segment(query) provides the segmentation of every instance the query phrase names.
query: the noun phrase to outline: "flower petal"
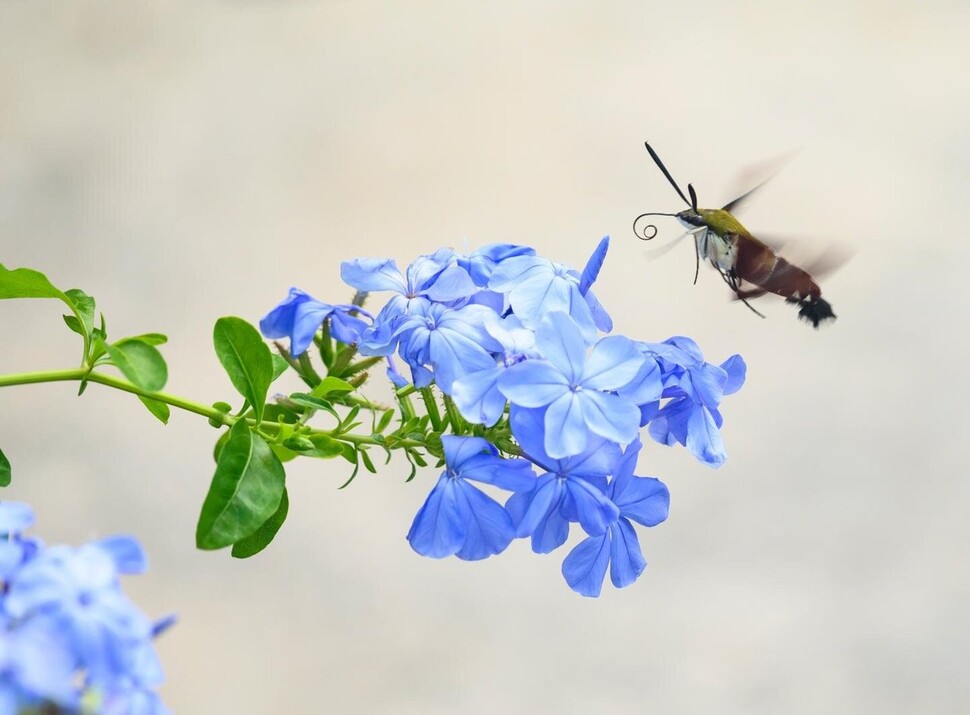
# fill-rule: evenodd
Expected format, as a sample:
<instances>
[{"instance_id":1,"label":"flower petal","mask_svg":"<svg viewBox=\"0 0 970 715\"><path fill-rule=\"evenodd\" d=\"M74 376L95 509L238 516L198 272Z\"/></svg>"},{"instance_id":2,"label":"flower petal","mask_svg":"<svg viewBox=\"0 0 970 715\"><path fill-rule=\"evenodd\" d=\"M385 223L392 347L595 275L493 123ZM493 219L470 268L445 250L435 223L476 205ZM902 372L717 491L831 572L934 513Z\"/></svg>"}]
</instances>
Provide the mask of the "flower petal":
<instances>
[{"instance_id":1,"label":"flower petal","mask_svg":"<svg viewBox=\"0 0 970 715\"><path fill-rule=\"evenodd\" d=\"M148 568L147 557L138 540L131 536L119 535L102 539L92 542L110 556L119 572L125 574L133 574L144 573Z\"/></svg>"},{"instance_id":2,"label":"flower petal","mask_svg":"<svg viewBox=\"0 0 970 715\"><path fill-rule=\"evenodd\" d=\"M32 508L27 504L22 502L8 501L2 501L0 504L0 535L6 535L19 534L31 526L34 522L35 518Z\"/></svg>"},{"instance_id":3,"label":"flower petal","mask_svg":"<svg viewBox=\"0 0 970 715\"><path fill-rule=\"evenodd\" d=\"M454 330L442 328L430 332L428 351L430 362L434 365L435 381L445 393L451 394L454 382L465 375L487 369L495 365L495 359L476 341Z\"/></svg>"},{"instance_id":4,"label":"flower petal","mask_svg":"<svg viewBox=\"0 0 970 715\"><path fill-rule=\"evenodd\" d=\"M503 416L506 404L506 398L498 389L498 379L505 370L494 364L491 368L466 374L452 384L451 396L463 417L471 422L492 426Z\"/></svg>"},{"instance_id":5,"label":"flower petal","mask_svg":"<svg viewBox=\"0 0 970 715\"><path fill-rule=\"evenodd\" d=\"M514 536L514 529L511 518L501 505L472 485L463 480L459 480L461 494L468 504L465 540L463 546L457 553L458 557L465 560L479 560L504 551Z\"/></svg>"},{"instance_id":6,"label":"flower petal","mask_svg":"<svg viewBox=\"0 0 970 715\"><path fill-rule=\"evenodd\" d=\"M554 475L546 474L538 477L535 488L523 496L524 504L517 504L514 510L510 510L516 523L516 537L521 538L532 534L549 512L558 508L564 493L564 488L560 479Z\"/></svg>"},{"instance_id":7,"label":"flower petal","mask_svg":"<svg viewBox=\"0 0 970 715\"><path fill-rule=\"evenodd\" d=\"M650 477L631 476L624 484L622 490L618 493L614 490L613 499L619 508L621 515L648 527L652 527L666 520L669 513L670 496L668 488L658 479Z\"/></svg>"},{"instance_id":8,"label":"flower petal","mask_svg":"<svg viewBox=\"0 0 970 715\"><path fill-rule=\"evenodd\" d=\"M584 452L589 438L589 431L584 416L583 401L579 399L576 393L568 391L559 398L551 403L547 409L544 420L544 445L546 453L555 460Z\"/></svg>"},{"instance_id":9,"label":"flower petal","mask_svg":"<svg viewBox=\"0 0 970 715\"><path fill-rule=\"evenodd\" d=\"M554 366L545 360L526 360L506 369L498 379L498 387L501 392L512 404L530 408L544 407L569 392L566 377Z\"/></svg>"},{"instance_id":10,"label":"flower petal","mask_svg":"<svg viewBox=\"0 0 970 715\"><path fill-rule=\"evenodd\" d=\"M418 512L406 537L413 549L421 555L433 558L443 558L457 553L463 546L467 531L468 518L470 509L467 500L460 496L454 479L443 473Z\"/></svg>"},{"instance_id":11,"label":"flower petal","mask_svg":"<svg viewBox=\"0 0 970 715\"><path fill-rule=\"evenodd\" d=\"M560 510L552 510L541 520L531 535L531 546L534 553L541 554L549 553L556 549L564 543L568 537L569 523L562 515Z\"/></svg>"},{"instance_id":12,"label":"flower petal","mask_svg":"<svg viewBox=\"0 0 970 715\"><path fill-rule=\"evenodd\" d=\"M609 246L609 236L604 236L594 250L587 262L582 273L579 285L580 292L585 295L598 276L604 262Z\"/></svg>"},{"instance_id":13,"label":"flower petal","mask_svg":"<svg viewBox=\"0 0 970 715\"><path fill-rule=\"evenodd\" d=\"M467 272L456 264L442 271L435 279L431 285L421 293L434 302L451 302L470 296L477 292L478 288Z\"/></svg>"},{"instance_id":14,"label":"flower petal","mask_svg":"<svg viewBox=\"0 0 970 715\"><path fill-rule=\"evenodd\" d=\"M581 542L567 555L562 565L562 573L570 588L580 594L587 597L596 597L600 595L610 556L610 540L607 534L594 537L590 537Z\"/></svg>"},{"instance_id":15,"label":"flower petal","mask_svg":"<svg viewBox=\"0 0 970 715\"><path fill-rule=\"evenodd\" d=\"M358 258L341 263L341 279L346 283L357 290L369 292L391 291L403 294L407 293L404 277L393 259Z\"/></svg>"},{"instance_id":16,"label":"flower petal","mask_svg":"<svg viewBox=\"0 0 970 715\"><path fill-rule=\"evenodd\" d=\"M721 466L727 458L720 432L717 427L711 414L704 405L698 405L691 411L688 419L686 444L687 450L700 461L714 468Z\"/></svg>"},{"instance_id":17,"label":"flower petal","mask_svg":"<svg viewBox=\"0 0 970 715\"><path fill-rule=\"evenodd\" d=\"M536 345L544 357L563 374L569 383L578 384L585 371L587 343L575 322L565 312L558 311L547 314L541 321L536 331Z\"/></svg>"},{"instance_id":18,"label":"flower petal","mask_svg":"<svg viewBox=\"0 0 970 715\"><path fill-rule=\"evenodd\" d=\"M629 384L637 375L644 362L644 358L637 348L634 342L622 336L610 336L602 339L594 346L586 360L582 372L582 383L584 387L606 390L616 390Z\"/></svg>"},{"instance_id":19,"label":"flower petal","mask_svg":"<svg viewBox=\"0 0 970 715\"><path fill-rule=\"evenodd\" d=\"M641 415L639 409L632 401L615 394L590 391L579 392L585 426L593 433L622 445L630 443L637 435Z\"/></svg>"},{"instance_id":20,"label":"flower petal","mask_svg":"<svg viewBox=\"0 0 970 715\"><path fill-rule=\"evenodd\" d=\"M724 394L729 395L739 390L744 383L746 378L746 364L740 355L735 354L722 363L720 367L726 371L728 375L728 379L724 386Z\"/></svg>"},{"instance_id":21,"label":"flower petal","mask_svg":"<svg viewBox=\"0 0 970 715\"><path fill-rule=\"evenodd\" d=\"M599 489L589 481L579 478L566 479L566 488L574 506L580 524L587 533L594 536L604 533L608 528L619 516L619 508Z\"/></svg>"},{"instance_id":22,"label":"flower petal","mask_svg":"<svg viewBox=\"0 0 970 715\"><path fill-rule=\"evenodd\" d=\"M636 532L628 520L622 518L611 527L610 562L610 571L611 581L616 588L623 588L634 583L646 567L647 563L642 553Z\"/></svg>"}]
</instances>

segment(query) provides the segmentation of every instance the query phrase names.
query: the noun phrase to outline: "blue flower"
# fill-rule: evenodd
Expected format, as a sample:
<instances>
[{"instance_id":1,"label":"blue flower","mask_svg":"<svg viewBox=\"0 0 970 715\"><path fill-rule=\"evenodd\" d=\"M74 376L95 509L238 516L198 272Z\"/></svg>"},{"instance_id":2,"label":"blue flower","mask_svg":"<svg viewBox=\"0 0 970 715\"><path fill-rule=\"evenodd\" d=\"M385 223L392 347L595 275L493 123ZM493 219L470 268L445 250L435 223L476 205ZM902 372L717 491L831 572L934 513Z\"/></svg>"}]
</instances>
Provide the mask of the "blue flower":
<instances>
[{"instance_id":1,"label":"blue flower","mask_svg":"<svg viewBox=\"0 0 970 715\"><path fill-rule=\"evenodd\" d=\"M456 254L450 249L440 249L433 254L421 256L409 265L404 275L392 259L355 259L341 263L341 278L349 285L365 292L391 291L396 293L380 312L371 327L365 332L361 341L361 353L367 355L389 355L395 349L398 323L405 316L426 310L431 302L449 305L466 299L480 290L467 272L457 264Z\"/></svg>"},{"instance_id":2,"label":"blue flower","mask_svg":"<svg viewBox=\"0 0 970 715\"><path fill-rule=\"evenodd\" d=\"M32 509L25 503L5 501L0 503L0 588L21 566L28 559L42 546L41 542L35 539L22 537L21 533L31 526L34 521L34 515Z\"/></svg>"},{"instance_id":3,"label":"blue flower","mask_svg":"<svg viewBox=\"0 0 970 715\"><path fill-rule=\"evenodd\" d=\"M260 329L265 337L273 339L288 337L290 341L290 351L293 356L298 356L305 352L313 340L314 335L324 322L329 319L331 333L338 341L348 344L357 343L367 326L366 322L352 313L358 313L369 316L367 312L353 305L330 305L316 300L296 287L290 289L288 296L260 321Z\"/></svg>"},{"instance_id":4,"label":"blue flower","mask_svg":"<svg viewBox=\"0 0 970 715\"><path fill-rule=\"evenodd\" d=\"M76 548L58 546L47 548L26 564L12 581L4 604L6 612L14 619L22 619L31 614L41 614L67 638L78 657L96 678L108 678L122 670L130 643L149 638L151 630L151 623L121 592L118 581L119 570L112 551L95 543Z\"/></svg>"},{"instance_id":5,"label":"blue flower","mask_svg":"<svg viewBox=\"0 0 970 715\"><path fill-rule=\"evenodd\" d=\"M466 257L457 257L458 265L465 269L477 286L483 287L487 286L495 267L507 259L519 256L535 256L534 248L511 244L495 243L481 247Z\"/></svg>"},{"instance_id":6,"label":"blue flower","mask_svg":"<svg viewBox=\"0 0 970 715\"><path fill-rule=\"evenodd\" d=\"M406 274L402 274L392 259L355 259L341 263L341 277L345 283L359 290L368 292L393 291L406 300L422 297L432 301L446 303L468 297L478 290L468 272L458 265L456 253L450 249L440 249L433 254L421 256L408 266Z\"/></svg>"},{"instance_id":7,"label":"blue flower","mask_svg":"<svg viewBox=\"0 0 970 715\"><path fill-rule=\"evenodd\" d=\"M633 401L615 391L626 386L638 375L644 359L633 342L622 336L607 337L598 341L586 357L587 344L580 329L569 316L561 312L553 312L540 322L536 332L536 345L544 360L527 360L511 367L499 378L499 388L512 404L529 408L545 408L545 450L553 459L581 453L585 450L591 433L623 445L633 441L639 427L640 411Z\"/></svg>"},{"instance_id":8,"label":"blue flower","mask_svg":"<svg viewBox=\"0 0 970 715\"><path fill-rule=\"evenodd\" d=\"M594 318L585 298L579 289L579 279L575 272L562 265L537 256L516 256L506 260L496 267L489 281L489 289L505 294L507 304L525 326L535 329L545 315L557 311L566 313L581 327L583 334L592 339L596 330Z\"/></svg>"},{"instance_id":9,"label":"blue flower","mask_svg":"<svg viewBox=\"0 0 970 715\"><path fill-rule=\"evenodd\" d=\"M428 386L432 377L432 372L427 366L433 367L433 377L437 385L447 393L451 393L454 381L468 373L486 369L495 365L495 360L486 347L492 343L484 327L484 317L492 313L482 305L468 305L455 309L438 304L428 304L423 308L401 318L393 335L400 342L400 355L411 366L414 377L414 384L419 387Z\"/></svg>"},{"instance_id":10,"label":"blue flower","mask_svg":"<svg viewBox=\"0 0 970 715\"><path fill-rule=\"evenodd\" d=\"M438 558L454 555L467 560L478 560L503 551L514 537L514 530L510 516L501 505L469 482L476 481L508 490L523 489L536 480L526 460L501 458L493 445L480 438L445 435L441 439L447 467L416 516L407 536L412 548L421 555Z\"/></svg>"},{"instance_id":11,"label":"blue flower","mask_svg":"<svg viewBox=\"0 0 970 715\"><path fill-rule=\"evenodd\" d=\"M494 315L485 315L483 323L485 330L498 346L498 362L481 370L467 373L453 383L451 395L463 416L470 421L488 426L494 425L504 414L507 403L506 398L498 388L498 379L507 368L529 358L540 357L535 347L535 333L521 326L521 322L514 316L501 319Z\"/></svg>"},{"instance_id":12,"label":"blue flower","mask_svg":"<svg viewBox=\"0 0 970 715\"><path fill-rule=\"evenodd\" d=\"M45 701L54 703L64 708L73 709L79 704L79 694L74 682L77 658L66 638L42 619L30 619L10 630L8 624L0 624L0 714L15 713L28 706L40 707Z\"/></svg>"},{"instance_id":13,"label":"blue flower","mask_svg":"<svg viewBox=\"0 0 970 715\"><path fill-rule=\"evenodd\" d=\"M517 490L505 505L516 526L516 537L531 536L532 550L537 553L547 553L561 546L566 541L570 522L578 522L588 534L602 534L616 518L619 510L606 494L607 480L621 454L617 444L593 436L584 452L563 458L554 458L546 452L542 412L513 406L510 417L512 431L528 459L545 471L525 490Z\"/></svg>"},{"instance_id":14,"label":"blue flower","mask_svg":"<svg viewBox=\"0 0 970 715\"><path fill-rule=\"evenodd\" d=\"M398 370L392 356L388 355L387 360L388 366L386 370L386 375L395 388L400 389L405 387L410 384L408 381Z\"/></svg>"},{"instance_id":15,"label":"blue flower","mask_svg":"<svg viewBox=\"0 0 970 715\"><path fill-rule=\"evenodd\" d=\"M572 589L587 597L599 597L607 566L610 567L611 581L616 588L622 588L635 582L646 566L637 535L630 520L649 527L654 526L666 520L669 510L669 492L664 484L655 478L635 476L634 472L641 444L639 439L627 448L622 458L618 461L606 494L618 508L619 514L602 534L589 536L572 550L562 564L562 574Z\"/></svg>"},{"instance_id":16,"label":"blue flower","mask_svg":"<svg viewBox=\"0 0 970 715\"><path fill-rule=\"evenodd\" d=\"M680 442L701 462L713 467L719 467L727 459L719 429L723 421L718 408L723 396L737 391L743 385L747 367L740 355L734 355L719 366L705 362L697 344L688 338L677 337L660 344L641 344L641 348L655 355L665 370L663 398L671 398L662 407L656 402L644 405L641 410L641 424L649 423L648 430L652 438L661 443L669 445Z\"/></svg>"},{"instance_id":17,"label":"blue flower","mask_svg":"<svg viewBox=\"0 0 970 715\"><path fill-rule=\"evenodd\" d=\"M153 625L120 590L119 575L145 572L148 563L138 541L128 536L109 537L75 548L60 546L44 548L39 541L24 539L18 532L34 521L29 506L7 502L0 505L0 534L6 534L6 545L19 542L33 547L22 550L19 562L9 561L0 590L0 714L28 707L42 708L49 702L72 711L94 700L103 704L101 713L168 713L152 690L163 678L151 640L171 619Z\"/></svg>"}]
</instances>

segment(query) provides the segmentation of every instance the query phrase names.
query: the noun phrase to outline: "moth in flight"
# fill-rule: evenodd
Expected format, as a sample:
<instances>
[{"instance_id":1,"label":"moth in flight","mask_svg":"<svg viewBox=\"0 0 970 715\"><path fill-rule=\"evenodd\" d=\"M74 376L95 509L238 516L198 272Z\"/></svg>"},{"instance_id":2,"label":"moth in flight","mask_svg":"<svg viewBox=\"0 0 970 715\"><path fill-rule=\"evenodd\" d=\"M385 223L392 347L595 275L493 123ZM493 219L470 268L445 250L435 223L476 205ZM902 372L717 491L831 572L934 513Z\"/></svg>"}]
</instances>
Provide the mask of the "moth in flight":
<instances>
[{"instance_id":1,"label":"moth in flight","mask_svg":"<svg viewBox=\"0 0 970 715\"><path fill-rule=\"evenodd\" d=\"M799 307L799 317L808 321L816 328L826 320L835 320L835 315L831 306L821 295L821 288L808 272L788 261L750 233L730 212L765 183L763 182L719 209L698 208L696 194L692 185L688 184L689 201L649 143L645 142L646 148L653 160L688 208L676 213L645 212L633 221L633 232L642 240L650 240L657 235L657 227L651 223L638 231L637 226L641 219L650 216L670 216L676 218L688 228L686 235L692 235L695 245L696 265L694 283L697 281L701 256L710 263L737 297L755 313L764 318L748 301L768 293L776 294Z\"/></svg>"}]
</instances>

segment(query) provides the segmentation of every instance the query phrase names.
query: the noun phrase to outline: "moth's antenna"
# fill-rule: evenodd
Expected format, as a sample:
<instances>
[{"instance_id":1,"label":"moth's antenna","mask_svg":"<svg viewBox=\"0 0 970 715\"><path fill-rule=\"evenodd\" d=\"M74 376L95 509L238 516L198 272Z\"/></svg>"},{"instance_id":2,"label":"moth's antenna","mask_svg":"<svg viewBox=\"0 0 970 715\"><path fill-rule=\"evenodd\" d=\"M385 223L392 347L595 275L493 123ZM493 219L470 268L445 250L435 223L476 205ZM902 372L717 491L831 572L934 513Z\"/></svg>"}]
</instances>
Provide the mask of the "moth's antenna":
<instances>
[{"instance_id":1,"label":"moth's antenna","mask_svg":"<svg viewBox=\"0 0 970 715\"><path fill-rule=\"evenodd\" d=\"M683 192L677 184L657 154L649 144L648 142L645 142L645 146L651 157L681 198L690 206L692 205L688 200ZM696 200L695 203L692 207L696 209Z\"/></svg>"},{"instance_id":2,"label":"moth's antenna","mask_svg":"<svg viewBox=\"0 0 970 715\"><path fill-rule=\"evenodd\" d=\"M692 209L696 212L698 210L697 205L697 200L696 193L692 185L693 184L688 184L688 190L691 200L690 204Z\"/></svg>"}]
</instances>

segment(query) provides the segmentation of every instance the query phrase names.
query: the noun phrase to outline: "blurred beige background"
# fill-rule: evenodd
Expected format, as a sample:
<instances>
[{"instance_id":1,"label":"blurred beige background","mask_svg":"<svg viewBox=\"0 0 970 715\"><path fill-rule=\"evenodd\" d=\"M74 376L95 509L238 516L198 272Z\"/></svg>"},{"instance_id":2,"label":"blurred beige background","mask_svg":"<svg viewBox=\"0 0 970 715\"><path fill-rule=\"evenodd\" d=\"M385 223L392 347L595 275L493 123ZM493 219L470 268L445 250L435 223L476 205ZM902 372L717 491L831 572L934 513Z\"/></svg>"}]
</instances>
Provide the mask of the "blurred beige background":
<instances>
[{"instance_id":1,"label":"blurred beige background","mask_svg":"<svg viewBox=\"0 0 970 715\"><path fill-rule=\"evenodd\" d=\"M3 496L31 502L48 541L74 541L125 530L141 536L153 570L128 586L147 612L177 611L181 622L158 643L168 677L164 698L179 713L361 712L958 713L966 708L970 585L967 470L966 202L970 186L970 10L964 2L602 3L28 2L0 3L0 263L43 269L56 284L95 294L115 337L152 330L169 333L170 391L210 403L233 393L209 347L213 321L230 313L256 321L295 284L324 300L346 300L338 262L356 256L392 256L402 264L437 247L525 241L549 257L579 267L602 234L614 237L597 292L622 333L648 340L691 334L714 361L740 351L749 363L749 384L724 405L729 463L714 473L679 450L647 444L639 472L663 476L673 492L670 520L640 535L650 566L636 586L590 601L569 592L558 570L566 551L537 558L523 541L488 562L432 561L414 555L403 536L437 474L427 469L410 485L399 462L337 493L347 471L338 463L291 464L289 521L269 551L245 563L193 549L194 524L210 476L213 429L184 413L163 428L133 398L94 386L79 400L72 384L13 388L0 392L0 442L14 465L15 483ZM629 230L638 212L682 207L641 146L649 137L682 183L694 182L703 205L720 205L738 191L738 173L749 164L797 148L795 158L741 216L751 229L800 237L807 248L833 241L855 252L854 261L822 282L840 320L816 334L784 304L762 302L767 321L728 301L727 290L710 269L692 287L693 255L686 243L658 259ZM74 366L78 348L52 301L0 303L0 372Z\"/></svg>"}]
</instances>

